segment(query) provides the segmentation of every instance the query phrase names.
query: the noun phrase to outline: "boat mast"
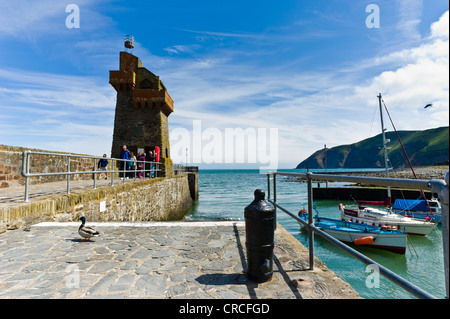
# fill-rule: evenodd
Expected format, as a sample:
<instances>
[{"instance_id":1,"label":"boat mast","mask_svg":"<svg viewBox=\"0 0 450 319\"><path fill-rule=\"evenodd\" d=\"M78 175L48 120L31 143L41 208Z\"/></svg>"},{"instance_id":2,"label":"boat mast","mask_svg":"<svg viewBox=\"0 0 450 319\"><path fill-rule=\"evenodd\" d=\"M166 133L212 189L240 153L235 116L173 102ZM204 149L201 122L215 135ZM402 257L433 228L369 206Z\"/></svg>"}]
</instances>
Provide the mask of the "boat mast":
<instances>
[{"instance_id":1,"label":"boat mast","mask_svg":"<svg viewBox=\"0 0 450 319\"><path fill-rule=\"evenodd\" d=\"M386 173L386 177L389 177L388 166L387 146L387 141L385 135L385 131L383 118L382 105L382 97L380 92L378 96L377 96L379 100L379 105L381 122L381 126L383 143L384 157ZM389 186L388 185L387 190L388 198L391 198L391 191Z\"/></svg>"},{"instance_id":2,"label":"boat mast","mask_svg":"<svg viewBox=\"0 0 450 319\"><path fill-rule=\"evenodd\" d=\"M405 148L398 133L394 124L387 108L383 101L382 101L384 105L386 112L389 118L394 130L396 134L400 144L403 150L405 156L412 171L414 178L417 179L417 177L414 170L410 160L408 156ZM421 194L425 201L427 205L428 209L432 216L434 216L433 212L431 208L423 190L420 190Z\"/></svg>"}]
</instances>

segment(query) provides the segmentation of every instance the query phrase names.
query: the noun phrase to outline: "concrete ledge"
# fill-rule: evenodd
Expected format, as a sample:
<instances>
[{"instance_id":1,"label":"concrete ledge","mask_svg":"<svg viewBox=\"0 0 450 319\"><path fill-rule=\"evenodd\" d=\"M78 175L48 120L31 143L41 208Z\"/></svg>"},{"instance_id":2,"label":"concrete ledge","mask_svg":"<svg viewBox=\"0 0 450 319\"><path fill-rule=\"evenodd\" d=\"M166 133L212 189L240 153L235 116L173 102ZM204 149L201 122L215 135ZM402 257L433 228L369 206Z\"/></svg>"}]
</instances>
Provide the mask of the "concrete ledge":
<instances>
[{"instance_id":1,"label":"concrete ledge","mask_svg":"<svg viewBox=\"0 0 450 319\"><path fill-rule=\"evenodd\" d=\"M88 222L89 226L96 227L144 227L142 228L151 227L207 227L224 226L228 226L245 227L245 221L199 221L191 222L175 221L173 222ZM80 225L80 222L42 222L31 226L34 227L76 227Z\"/></svg>"}]
</instances>

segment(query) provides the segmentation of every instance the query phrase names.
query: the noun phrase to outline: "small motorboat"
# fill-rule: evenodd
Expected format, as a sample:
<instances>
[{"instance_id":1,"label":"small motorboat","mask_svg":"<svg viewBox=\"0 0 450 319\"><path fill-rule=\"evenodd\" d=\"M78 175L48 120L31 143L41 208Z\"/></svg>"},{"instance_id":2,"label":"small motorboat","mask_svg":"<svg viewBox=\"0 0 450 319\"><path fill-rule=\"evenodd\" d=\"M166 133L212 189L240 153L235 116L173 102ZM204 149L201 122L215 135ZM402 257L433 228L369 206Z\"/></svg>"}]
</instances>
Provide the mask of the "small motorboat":
<instances>
[{"instance_id":1,"label":"small motorboat","mask_svg":"<svg viewBox=\"0 0 450 319\"><path fill-rule=\"evenodd\" d=\"M314 216L314 225L335 238L343 242L361 246L366 246L389 251L400 254L405 254L407 242L407 233L396 230L391 227L381 227L366 225L324 217ZM299 213L299 217L305 220L308 220L308 214L303 212Z\"/></svg>"},{"instance_id":2,"label":"small motorboat","mask_svg":"<svg viewBox=\"0 0 450 319\"><path fill-rule=\"evenodd\" d=\"M342 220L361 224L381 227L384 226L395 227L399 230L409 234L422 235L427 235L437 227L437 223L432 221L420 220L413 218L407 217L394 213L375 208L359 206L355 208L347 208L340 203L339 208L341 211L341 216Z\"/></svg>"}]
</instances>

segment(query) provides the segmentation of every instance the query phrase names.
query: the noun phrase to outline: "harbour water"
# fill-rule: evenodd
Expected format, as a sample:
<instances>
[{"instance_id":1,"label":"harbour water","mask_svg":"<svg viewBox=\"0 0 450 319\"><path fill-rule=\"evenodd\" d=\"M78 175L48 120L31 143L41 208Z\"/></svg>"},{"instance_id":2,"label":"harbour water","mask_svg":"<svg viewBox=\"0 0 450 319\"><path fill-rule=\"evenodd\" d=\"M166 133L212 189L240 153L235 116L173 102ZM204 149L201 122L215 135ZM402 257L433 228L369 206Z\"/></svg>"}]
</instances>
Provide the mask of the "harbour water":
<instances>
[{"instance_id":1,"label":"harbour water","mask_svg":"<svg viewBox=\"0 0 450 319\"><path fill-rule=\"evenodd\" d=\"M259 173L259 170L199 170L199 199L185 216L185 220L244 220L244 209L253 199L253 193L256 188L267 189L267 176ZM426 236L408 236L408 246L405 256L372 248L352 246L362 253L428 292L439 298L445 298L445 284L441 225L438 229ZM348 282L363 298L374 299L408 299L416 298L380 275L378 282L376 275L362 263L315 235L315 255L344 280ZM279 175L277 179L277 202L290 211L294 213L307 206L306 184L287 180ZM277 211L277 221L304 245L308 245L308 234L306 229L302 229L297 222L281 211ZM323 200L313 202L322 217L340 218L337 201ZM280 170L288 172L300 172L303 170ZM343 204L352 204L347 201Z\"/></svg>"}]
</instances>

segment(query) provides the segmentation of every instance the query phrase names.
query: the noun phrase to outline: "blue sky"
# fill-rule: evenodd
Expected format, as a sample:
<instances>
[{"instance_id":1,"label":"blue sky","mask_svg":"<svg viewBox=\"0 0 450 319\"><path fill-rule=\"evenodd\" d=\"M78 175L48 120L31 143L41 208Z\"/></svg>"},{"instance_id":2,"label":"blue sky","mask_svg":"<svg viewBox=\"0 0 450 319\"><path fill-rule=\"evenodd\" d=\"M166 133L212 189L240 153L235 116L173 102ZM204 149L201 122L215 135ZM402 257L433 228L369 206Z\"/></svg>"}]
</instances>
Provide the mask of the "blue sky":
<instances>
[{"instance_id":1,"label":"blue sky","mask_svg":"<svg viewBox=\"0 0 450 319\"><path fill-rule=\"evenodd\" d=\"M97 155L110 154L114 119L115 91L108 83L109 70L118 70L119 51L123 50L123 35L132 34L137 42L134 52L148 69L161 77L175 103L175 112L169 116L169 129L184 128L191 132L194 120L200 120L204 129L211 127L223 131L227 128L278 128L278 159L280 168L291 168L325 144L329 147L351 143L380 133L377 94L381 92L397 128L401 130L424 129L449 125L449 64L448 1L435 0L345 1L267 1L166 1L50 0L30 1L18 0L0 2L0 144ZM68 15L64 8L72 2L80 7L80 28L67 28L65 22ZM380 28L366 27L366 8L370 3L379 6ZM434 103L432 108L422 108L429 103Z\"/></svg>"}]
</instances>

